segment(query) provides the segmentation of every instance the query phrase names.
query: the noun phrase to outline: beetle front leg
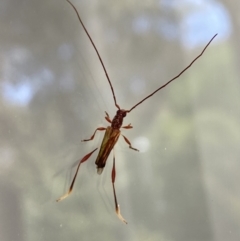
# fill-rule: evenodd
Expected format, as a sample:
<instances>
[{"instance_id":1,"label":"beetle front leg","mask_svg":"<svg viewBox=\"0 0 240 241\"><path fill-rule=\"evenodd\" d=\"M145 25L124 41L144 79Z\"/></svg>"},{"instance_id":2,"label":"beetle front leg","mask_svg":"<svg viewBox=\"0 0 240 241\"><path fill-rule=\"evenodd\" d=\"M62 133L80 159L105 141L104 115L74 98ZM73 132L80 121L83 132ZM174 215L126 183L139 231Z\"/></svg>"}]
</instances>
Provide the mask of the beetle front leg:
<instances>
[{"instance_id":1,"label":"beetle front leg","mask_svg":"<svg viewBox=\"0 0 240 241\"><path fill-rule=\"evenodd\" d=\"M139 150L133 147L132 146L130 141L123 135L122 135L124 139L129 146L130 149L137 151L139 151Z\"/></svg>"},{"instance_id":2,"label":"beetle front leg","mask_svg":"<svg viewBox=\"0 0 240 241\"><path fill-rule=\"evenodd\" d=\"M88 139L85 139L81 141L84 142L93 140L95 135L97 131L103 131L107 129L104 127L100 127L95 130L93 135Z\"/></svg>"},{"instance_id":3,"label":"beetle front leg","mask_svg":"<svg viewBox=\"0 0 240 241\"><path fill-rule=\"evenodd\" d=\"M115 161L115 156L113 156L113 161L112 176L112 180L113 192L114 196L115 208L116 213L119 219L126 224L127 224L127 222L122 216L120 212L120 207L117 201L117 198L115 188L115 184L114 186L116 176Z\"/></svg>"},{"instance_id":4,"label":"beetle front leg","mask_svg":"<svg viewBox=\"0 0 240 241\"><path fill-rule=\"evenodd\" d=\"M130 129L134 127L130 124L132 123L129 124L125 126L122 126L122 128L126 129Z\"/></svg>"},{"instance_id":5,"label":"beetle front leg","mask_svg":"<svg viewBox=\"0 0 240 241\"><path fill-rule=\"evenodd\" d=\"M110 123L112 123L112 121L109 116L109 114L105 111L106 116L105 117L106 120Z\"/></svg>"}]
</instances>

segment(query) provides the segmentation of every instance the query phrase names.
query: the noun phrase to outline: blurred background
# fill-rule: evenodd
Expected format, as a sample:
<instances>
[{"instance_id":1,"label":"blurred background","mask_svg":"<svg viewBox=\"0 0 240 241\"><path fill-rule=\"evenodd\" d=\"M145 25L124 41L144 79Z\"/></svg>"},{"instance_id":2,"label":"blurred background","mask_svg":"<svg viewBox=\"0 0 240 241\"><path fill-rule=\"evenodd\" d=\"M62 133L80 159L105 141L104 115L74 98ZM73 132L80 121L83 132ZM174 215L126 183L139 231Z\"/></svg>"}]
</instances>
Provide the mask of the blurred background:
<instances>
[{"instance_id":1,"label":"blurred background","mask_svg":"<svg viewBox=\"0 0 240 241\"><path fill-rule=\"evenodd\" d=\"M117 100L121 108L129 109L157 88L176 75L198 55L214 34L219 33L201 58L178 79L133 110L124 120L124 124L132 124L135 128L122 131L140 152L131 151L121 137L114 150L117 170L116 190L123 217L129 222L125 226L115 215L111 180L112 154L109 158L101 177L96 172L95 161L97 153L81 166L73 193L63 201L57 204L56 199L65 193L69 187L79 159L100 145L104 133L100 131L92 142L82 143L82 139L89 138L97 127L110 125L104 120L106 110L112 119L116 112L110 88L98 59L71 6L65 0L0 0L0 24L1 28L0 47L0 124L0 241L76 240L183 241L231 241L240 240L240 148L240 94L239 77L240 49L239 14L240 2L224 0L153 0L145 1L73 0L102 57L115 90Z\"/></svg>"}]
</instances>

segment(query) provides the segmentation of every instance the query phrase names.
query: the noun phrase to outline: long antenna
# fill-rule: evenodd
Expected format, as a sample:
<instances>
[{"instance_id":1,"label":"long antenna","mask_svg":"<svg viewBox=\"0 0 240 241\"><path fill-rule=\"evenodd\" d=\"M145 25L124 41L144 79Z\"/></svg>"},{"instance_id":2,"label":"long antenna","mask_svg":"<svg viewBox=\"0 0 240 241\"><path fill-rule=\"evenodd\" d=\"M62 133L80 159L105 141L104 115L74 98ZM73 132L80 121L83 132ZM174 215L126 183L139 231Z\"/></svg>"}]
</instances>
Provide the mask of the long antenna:
<instances>
[{"instance_id":1,"label":"long antenna","mask_svg":"<svg viewBox=\"0 0 240 241\"><path fill-rule=\"evenodd\" d=\"M119 105L117 103L116 98L112 84L109 77L106 69L99 53L91 37L82 21L78 12L75 6L68 0L66 0L73 8L75 11L82 26L84 30L92 44L95 50L100 61L103 68L108 81L113 95L114 103L115 101L115 106L119 109L120 109Z\"/></svg>"},{"instance_id":2,"label":"long antenna","mask_svg":"<svg viewBox=\"0 0 240 241\"><path fill-rule=\"evenodd\" d=\"M131 109L127 111L125 111L129 113L130 112L139 105L147 99L154 95L157 92L165 87L169 84L174 80L180 77L186 70L190 68L195 61L202 56L202 55L213 40L217 35L216 33L207 44L199 55L185 68L177 75L173 78L163 85L146 97L131 108Z\"/></svg>"}]
</instances>

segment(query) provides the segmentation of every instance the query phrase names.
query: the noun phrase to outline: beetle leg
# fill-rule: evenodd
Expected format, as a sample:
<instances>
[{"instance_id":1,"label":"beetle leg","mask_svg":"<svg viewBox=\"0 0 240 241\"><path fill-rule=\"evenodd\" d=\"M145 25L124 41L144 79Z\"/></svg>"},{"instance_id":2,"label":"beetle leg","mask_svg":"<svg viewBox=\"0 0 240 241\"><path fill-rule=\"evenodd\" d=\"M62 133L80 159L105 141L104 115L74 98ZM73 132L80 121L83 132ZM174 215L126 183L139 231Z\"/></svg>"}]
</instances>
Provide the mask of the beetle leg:
<instances>
[{"instance_id":1,"label":"beetle leg","mask_svg":"<svg viewBox=\"0 0 240 241\"><path fill-rule=\"evenodd\" d=\"M80 160L75 174L69 189L67 193L62 196L58 199L56 201L58 202L64 199L70 195L73 189L74 184L79 170L81 163L82 163L88 160L90 157L98 148L95 149L91 152L86 155Z\"/></svg>"},{"instance_id":2,"label":"beetle leg","mask_svg":"<svg viewBox=\"0 0 240 241\"><path fill-rule=\"evenodd\" d=\"M115 188L115 184L114 186L116 176L115 161L115 157L114 155L113 160L112 176L112 177L113 194L114 194L115 210L117 215L120 220L126 224L127 224L127 222L122 216L120 212L120 207L117 201L117 198Z\"/></svg>"},{"instance_id":3,"label":"beetle leg","mask_svg":"<svg viewBox=\"0 0 240 241\"><path fill-rule=\"evenodd\" d=\"M130 149L137 151L139 151L139 150L133 147L132 146L130 141L123 135L122 135L124 139L129 146Z\"/></svg>"},{"instance_id":4,"label":"beetle leg","mask_svg":"<svg viewBox=\"0 0 240 241\"><path fill-rule=\"evenodd\" d=\"M122 128L129 129L133 128L134 127L130 124L132 123L128 124L127 126L122 126Z\"/></svg>"},{"instance_id":5,"label":"beetle leg","mask_svg":"<svg viewBox=\"0 0 240 241\"><path fill-rule=\"evenodd\" d=\"M105 111L106 116L105 119L110 123L112 123L112 121L109 116L109 114Z\"/></svg>"},{"instance_id":6,"label":"beetle leg","mask_svg":"<svg viewBox=\"0 0 240 241\"><path fill-rule=\"evenodd\" d=\"M93 134L89 139L85 139L81 141L84 142L93 140L95 135L97 131L103 131L107 129L104 127L100 127L96 129Z\"/></svg>"}]
</instances>

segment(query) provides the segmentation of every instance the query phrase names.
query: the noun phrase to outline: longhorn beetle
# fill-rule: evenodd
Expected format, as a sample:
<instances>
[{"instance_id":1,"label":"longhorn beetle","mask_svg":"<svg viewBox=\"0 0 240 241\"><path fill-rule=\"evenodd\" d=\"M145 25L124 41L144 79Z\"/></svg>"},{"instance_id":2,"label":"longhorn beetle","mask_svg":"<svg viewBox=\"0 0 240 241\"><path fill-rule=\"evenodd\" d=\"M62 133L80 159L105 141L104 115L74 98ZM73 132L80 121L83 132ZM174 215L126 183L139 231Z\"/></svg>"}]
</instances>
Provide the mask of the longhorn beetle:
<instances>
[{"instance_id":1,"label":"longhorn beetle","mask_svg":"<svg viewBox=\"0 0 240 241\"><path fill-rule=\"evenodd\" d=\"M129 129L133 128L132 124L125 125L127 126L122 126L124 117L139 105L146 100L152 96L160 90L164 88L174 80L181 76L186 70L190 68L193 63L199 58L201 57L204 52L213 40L217 35L216 33L210 40L199 55L186 67L177 75L163 85L147 96L128 110L121 109L117 102L113 87L101 57L91 37L82 21L78 12L76 8L70 1L71 0L66 0L73 8L77 15L78 19L80 22L92 45L95 50L104 71L107 79L110 86L116 108L118 109L114 118L111 120L107 112L104 113L106 114L105 118L111 125L106 128L102 127L97 128L89 139L81 140L85 142L93 140L95 135L97 131L106 131L95 163L97 167L97 173L101 174L105 166L108 157L117 142L119 137L121 133L120 128ZM127 224L126 220L122 216L120 212L120 206L118 205L114 182L116 177L115 160L115 156L113 154L113 164L111 177L114 197L115 206L115 210L118 217L121 221ZM57 200L57 202L62 200L69 196L71 193L81 164L89 159L91 156L98 148L96 148L91 152L86 155L80 160L76 171L68 192ZM129 148L133 150L138 151L136 148L132 147L131 142L123 135L122 135L125 141L129 146Z\"/></svg>"}]
</instances>

